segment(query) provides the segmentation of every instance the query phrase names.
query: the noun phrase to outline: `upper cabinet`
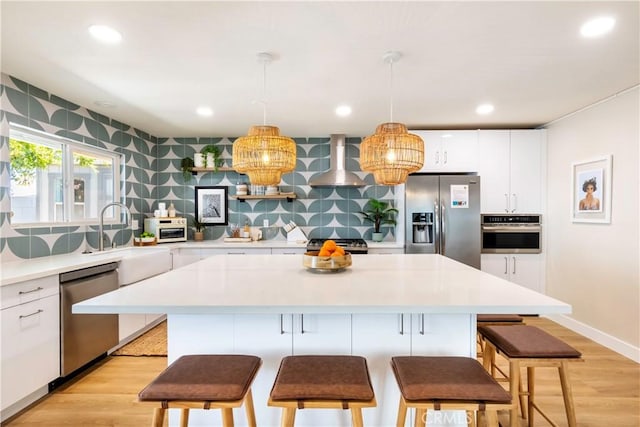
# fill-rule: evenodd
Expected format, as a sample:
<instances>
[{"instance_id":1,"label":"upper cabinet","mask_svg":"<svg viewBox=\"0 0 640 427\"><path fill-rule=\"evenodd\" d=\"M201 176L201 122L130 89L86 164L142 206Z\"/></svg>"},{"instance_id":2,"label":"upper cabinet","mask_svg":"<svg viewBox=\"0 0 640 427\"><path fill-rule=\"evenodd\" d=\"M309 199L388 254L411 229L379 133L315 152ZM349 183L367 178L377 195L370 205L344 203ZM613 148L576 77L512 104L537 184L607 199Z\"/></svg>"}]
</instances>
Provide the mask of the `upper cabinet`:
<instances>
[{"instance_id":1,"label":"upper cabinet","mask_svg":"<svg viewBox=\"0 0 640 427\"><path fill-rule=\"evenodd\" d=\"M425 150L424 167L418 172L476 172L478 169L478 131L474 130L442 131L415 131L411 130L410 132L419 136L423 139Z\"/></svg>"},{"instance_id":2,"label":"upper cabinet","mask_svg":"<svg viewBox=\"0 0 640 427\"><path fill-rule=\"evenodd\" d=\"M486 213L543 213L543 200L542 193L544 172L545 138L545 130L480 130L479 135L479 162L478 173L482 178L481 205L481 212Z\"/></svg>"}]
</instances>

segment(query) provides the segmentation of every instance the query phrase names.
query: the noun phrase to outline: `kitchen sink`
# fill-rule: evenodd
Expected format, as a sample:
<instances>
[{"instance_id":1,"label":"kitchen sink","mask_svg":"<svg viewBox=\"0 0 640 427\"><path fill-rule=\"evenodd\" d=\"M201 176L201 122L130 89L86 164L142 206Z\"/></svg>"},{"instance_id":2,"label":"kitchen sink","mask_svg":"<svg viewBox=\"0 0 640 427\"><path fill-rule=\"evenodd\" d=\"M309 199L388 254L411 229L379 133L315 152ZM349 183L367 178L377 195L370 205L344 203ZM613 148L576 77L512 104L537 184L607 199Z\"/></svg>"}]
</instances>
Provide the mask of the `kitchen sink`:
<instances>
[{"instance_id":1,"label":"kitchen sink","mask_svg":"<svg viewBox=\"0 0 640 427\"><path fill-rule=\"evenodd\" d=\"M172 263L171 254L168 248L146 247L128 247L124 248L117 248L100 252L93 252L85 256L102 256L117 257L119 261L118 276L120 286L132 284L136 282L171 270Z\"/></svg>"}]
</instances>

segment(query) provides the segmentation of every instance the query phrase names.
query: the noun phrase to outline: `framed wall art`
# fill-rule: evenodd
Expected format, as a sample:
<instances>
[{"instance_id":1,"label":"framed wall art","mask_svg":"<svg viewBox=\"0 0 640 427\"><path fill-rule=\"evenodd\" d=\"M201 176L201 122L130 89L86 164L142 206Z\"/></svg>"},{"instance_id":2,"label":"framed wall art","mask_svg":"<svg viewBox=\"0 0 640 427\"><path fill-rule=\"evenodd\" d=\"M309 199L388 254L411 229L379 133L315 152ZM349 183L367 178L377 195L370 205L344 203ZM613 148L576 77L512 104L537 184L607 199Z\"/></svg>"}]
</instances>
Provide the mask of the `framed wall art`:
<instances>
[{"instance_id":1,"label":"framed wall art","mask_svg":"<svg viewBox=\"0 0 640 427\"><path fill-rule=\"evenodd\" d=\"M195 215L198 220L206 225L227 225L228 221L228 188L225 186L195 186Z\"/></svg>"},{"instance_id":2,"label":"framed wall art","mask_svg":"<svg viewBox=\"0 0 640 427\"><path fill-rule=\"evenodd\" d=\"M576 222L601 223L611 223L611 204L612 156L609 155L587 161L572 163L572 198L571 221Z\"/></svg>"}]
</instances>

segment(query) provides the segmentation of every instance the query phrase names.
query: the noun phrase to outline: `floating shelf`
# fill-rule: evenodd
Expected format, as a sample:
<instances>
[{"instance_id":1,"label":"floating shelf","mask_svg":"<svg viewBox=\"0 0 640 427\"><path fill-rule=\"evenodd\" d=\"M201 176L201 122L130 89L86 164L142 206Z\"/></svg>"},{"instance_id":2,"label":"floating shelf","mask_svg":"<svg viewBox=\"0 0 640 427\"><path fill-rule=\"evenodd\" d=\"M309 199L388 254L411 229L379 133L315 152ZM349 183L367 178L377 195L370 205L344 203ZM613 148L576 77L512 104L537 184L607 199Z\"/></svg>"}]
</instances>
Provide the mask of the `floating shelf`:
<instances>
[{"instance_id":1,"label":"floating shelf","mask_svg":"<svg viewBox=\"0 0 640 427\"><path fill-rule=\"evenodd\" d=\"M292 201L297 198L295 193L281 193L277 195L253 195L239 196L235 195L229 196L242 202L246 200L267 199L285 199L289 202L293 202Z\"/></svg>"},{"instance_id":2,"label":"floating shelf","mask_svg":"<svg viewBox=\"0 0 640 427\"><path fill-rule=\"evenodd\" d=\"M199 167L193 167L192 170L192 174L195 175L199 172L220 172L233 171L235 170L231 167L225 166L221 166L217 168L217 170L213 168Z\"/></svg>"}]
</instances>

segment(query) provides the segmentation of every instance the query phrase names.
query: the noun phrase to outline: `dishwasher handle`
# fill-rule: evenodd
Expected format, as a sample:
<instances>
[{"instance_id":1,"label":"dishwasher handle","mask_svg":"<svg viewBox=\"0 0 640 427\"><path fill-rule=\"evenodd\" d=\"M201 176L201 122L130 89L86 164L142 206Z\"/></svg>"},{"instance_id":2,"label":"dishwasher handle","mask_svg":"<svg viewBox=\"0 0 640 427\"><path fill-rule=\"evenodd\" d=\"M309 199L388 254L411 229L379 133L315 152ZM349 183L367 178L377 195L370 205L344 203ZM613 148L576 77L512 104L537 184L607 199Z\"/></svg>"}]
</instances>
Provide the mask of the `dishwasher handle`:
<instances>
[{"instance_id":1,"label":"dishwasher handle","mask_svg":"<svg viewBox=\"0 0 640 427\"><path fill-rule=\"evenodd\" d=\"M60 284L62 284L78 280L97 275L109 272L116 270L118 266L118 262L112 262L103 264L86 268L63 273L59 274L59 280Z\"/></svg>"}]
</instances>

